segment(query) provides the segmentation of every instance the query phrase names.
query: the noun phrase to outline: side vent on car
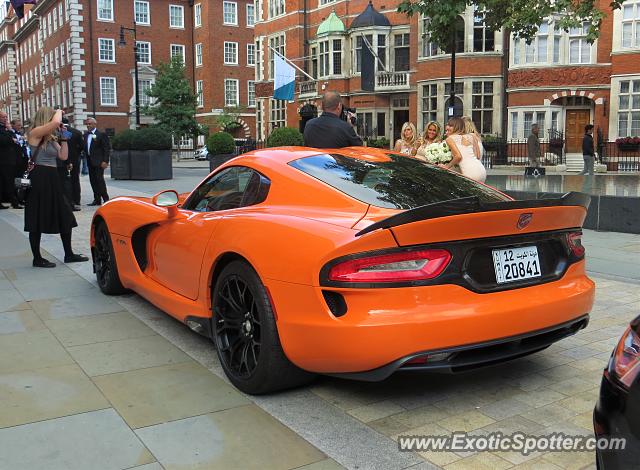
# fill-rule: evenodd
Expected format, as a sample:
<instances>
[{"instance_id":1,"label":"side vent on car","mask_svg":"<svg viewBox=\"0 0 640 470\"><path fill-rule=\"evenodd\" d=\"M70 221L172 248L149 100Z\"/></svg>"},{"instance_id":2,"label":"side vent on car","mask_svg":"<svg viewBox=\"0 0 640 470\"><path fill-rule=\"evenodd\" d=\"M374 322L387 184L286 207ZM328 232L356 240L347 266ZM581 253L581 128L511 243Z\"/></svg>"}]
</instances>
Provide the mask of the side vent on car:
<instances>
[{"instance_id":1,"label":"side vent on car","mask_svg":"<svg viewBox=\"0 0 640 470\"><path fill-rule=\"evenodd\" d=\"M138 228L132 235L132 246L136 260L139 266L141 271L144 272L147 266L148 261L147 258L147 238L150 231L155 225L153 224Z\"/></svg>"},{"instance_id":2,"label":"side vent on car","mask_svg":"<svg viewBox=\"0 0 640 470\"><path fill-rule=\"evenodd\" d=\"M347 306L343 296L335 291L322 290L323 296L332 314L336 317L340 317L347 313Z\"/></svg>"}]
</instances>

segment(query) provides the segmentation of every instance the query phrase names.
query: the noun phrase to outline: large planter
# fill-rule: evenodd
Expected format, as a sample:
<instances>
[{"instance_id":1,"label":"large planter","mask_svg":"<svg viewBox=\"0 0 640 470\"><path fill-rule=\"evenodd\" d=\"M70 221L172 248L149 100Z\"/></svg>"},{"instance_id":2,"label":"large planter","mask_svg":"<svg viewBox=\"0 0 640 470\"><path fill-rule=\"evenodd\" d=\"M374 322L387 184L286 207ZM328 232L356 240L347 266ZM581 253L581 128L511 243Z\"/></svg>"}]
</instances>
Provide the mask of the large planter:
<instances>
[{"instance_id":1,"label":"large planter","mask_svg":"<svg viewBox=\"0 0 640 470\"><path fill-rule=\"evenodd\" d=\"M131 179L136 180L159 180L172 179L172 164L171 150L130 150L131 170Z\"/></svg>"},{"instance_id":2,"label":"large planter","mask_svg":"<svg viewBox=\"0 0 640 470\"><path fill-rule=\"evenodd\" d=\"M208 156L209 162L210 172L217 168L219 166L225 163L236 156L235 152L230 154L221 154L213 155L209 154Z\"/></svg>"},{"instance_id":3,"label":"large planter","mask_svg":"<svg viewBox=\"0 0 640 470\"><path fill-rule=\"evenodd\" d=\"M130 150L115 150L111 152L110 161L110 168L111 178L116 179L131 179L131 167Z\"/></svg>"}]
</instances>

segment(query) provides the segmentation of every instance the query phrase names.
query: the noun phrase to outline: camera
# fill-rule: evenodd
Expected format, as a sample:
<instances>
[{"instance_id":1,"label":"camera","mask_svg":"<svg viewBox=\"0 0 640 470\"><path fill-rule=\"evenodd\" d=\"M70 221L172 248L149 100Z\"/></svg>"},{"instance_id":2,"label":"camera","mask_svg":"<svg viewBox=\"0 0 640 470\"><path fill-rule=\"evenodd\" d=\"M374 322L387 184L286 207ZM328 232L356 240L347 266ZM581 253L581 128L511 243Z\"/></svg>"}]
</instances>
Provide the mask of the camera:
<instances>
[{"instance_id":1,"label":"camera","mask_svg":"<svg viewBox=\"0 0 640 470\"><path fill-rule=\"evenodd\" d=\"M353 127L357 125L357 119L355 115L356 113L356 108L352 108L344 107L343 105L342 112L340 118L346 122L350 123ZM353 114L351 115L353 116L349 116L349 113Z\"/></svg>"}]
</instances>

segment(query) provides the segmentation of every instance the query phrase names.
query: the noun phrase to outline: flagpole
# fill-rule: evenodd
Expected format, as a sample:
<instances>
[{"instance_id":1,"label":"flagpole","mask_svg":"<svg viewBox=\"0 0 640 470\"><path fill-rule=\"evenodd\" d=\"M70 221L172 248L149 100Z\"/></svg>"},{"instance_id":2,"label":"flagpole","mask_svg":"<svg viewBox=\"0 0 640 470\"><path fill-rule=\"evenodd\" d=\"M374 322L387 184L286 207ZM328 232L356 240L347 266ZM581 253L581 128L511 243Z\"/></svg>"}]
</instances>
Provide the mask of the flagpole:
<instances>
[{"instance_id":1,"label":"flagpole","mask_svg":"<svg viewBox=\"0 0 640 470\"><path fill-rule=\"evenodd\" d=\"M279 56L284 60L290 65L307 77L312 81L316 81L316 79L311 76L284 56L277 51L277 50L270 46L268 46L273 52Z\"/></svg>"}]
</instances>

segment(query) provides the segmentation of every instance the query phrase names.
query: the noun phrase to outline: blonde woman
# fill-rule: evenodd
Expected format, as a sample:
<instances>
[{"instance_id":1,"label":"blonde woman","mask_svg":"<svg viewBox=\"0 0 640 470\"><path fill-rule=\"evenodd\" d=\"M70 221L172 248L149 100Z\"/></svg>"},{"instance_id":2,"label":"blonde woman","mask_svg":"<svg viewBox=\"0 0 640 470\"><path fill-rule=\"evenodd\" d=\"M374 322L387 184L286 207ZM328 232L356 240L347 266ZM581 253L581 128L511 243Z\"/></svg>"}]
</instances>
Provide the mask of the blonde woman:
<instances>
[{"instance_id":1,"label":"blonde woman","mask_svg":"<svg viewBox=\"0 0 640 470\"><path fill-rule=\"evenodd\" d=\"M415 126L411 123L407 122L403 124L401 131L401 138L396 141L394 149L397 152L406 155L411 156L415 155L416 150L417 146L417 132Z\"/></svg>"},{"instance_id":2,"label":"blonde woman","mask_svg":"<svg viewBox=\"0 0 640 470\"><path fill-rule=\"evenodd\" d=\"M426 127L418 148L417 147L416 157L424 161L427 161L425 154L425 150L430 144L441 142L442 138L441 139L442 132L441 127L438 122L434 121L430 121Z\"/></svg>"},{"instance_id":3,"label":"blonde woman","mask_svg":"<svg viewBox=\"0 0 640 470\"><path fill-rule=\"evenodd\" d=\"M478 140L480 152L476 157L481 161L484 154L484 148L482 142L481 134L478 131L472 119L468 116L463 116L462 119L464 121L465 129L465 133L474 135L477 140Z\"/></svg>"},{"instance_id":4,"label":"blonde woman","mask_svg":"<svg viewBox=\"0 0 640 470\"><path fill-rule=\"evenodd\" d=\"M474 134L466 132L464 119L460 118L451 118L448 122L446 128L446 142L450 148L453 156L452 160L448 163L441 166L449 170L456 165L459 165L462 175L480 182L484 182L486 178L486 170L477 155L481 155L480 148L481 144Z\"/></svg>"},{"instance_id":5,"label":"blonde woman","mask_svg":"<svg viewBox=\"0 0 640 470\"><path fill-rule=\"evenodd\" d=\"M40 251L41 233L60 234L65 254L64 263L89 261L86 256L73 253L71 245L71 230L78 225L69 202L65 197L57 169L57 160L66 161L68 157L67 140L71 134L61 127L63 114L61 110L54 111L51 107L42 107L37 112L33 120L32 128L28 133L27 138L31 154L31 162L35 164L30 173L31 185L25 202L25 231L29 232L29 239L33 256L33 267L52 268L56 265L42 257Z\"/></svg>"}]
</instances>

